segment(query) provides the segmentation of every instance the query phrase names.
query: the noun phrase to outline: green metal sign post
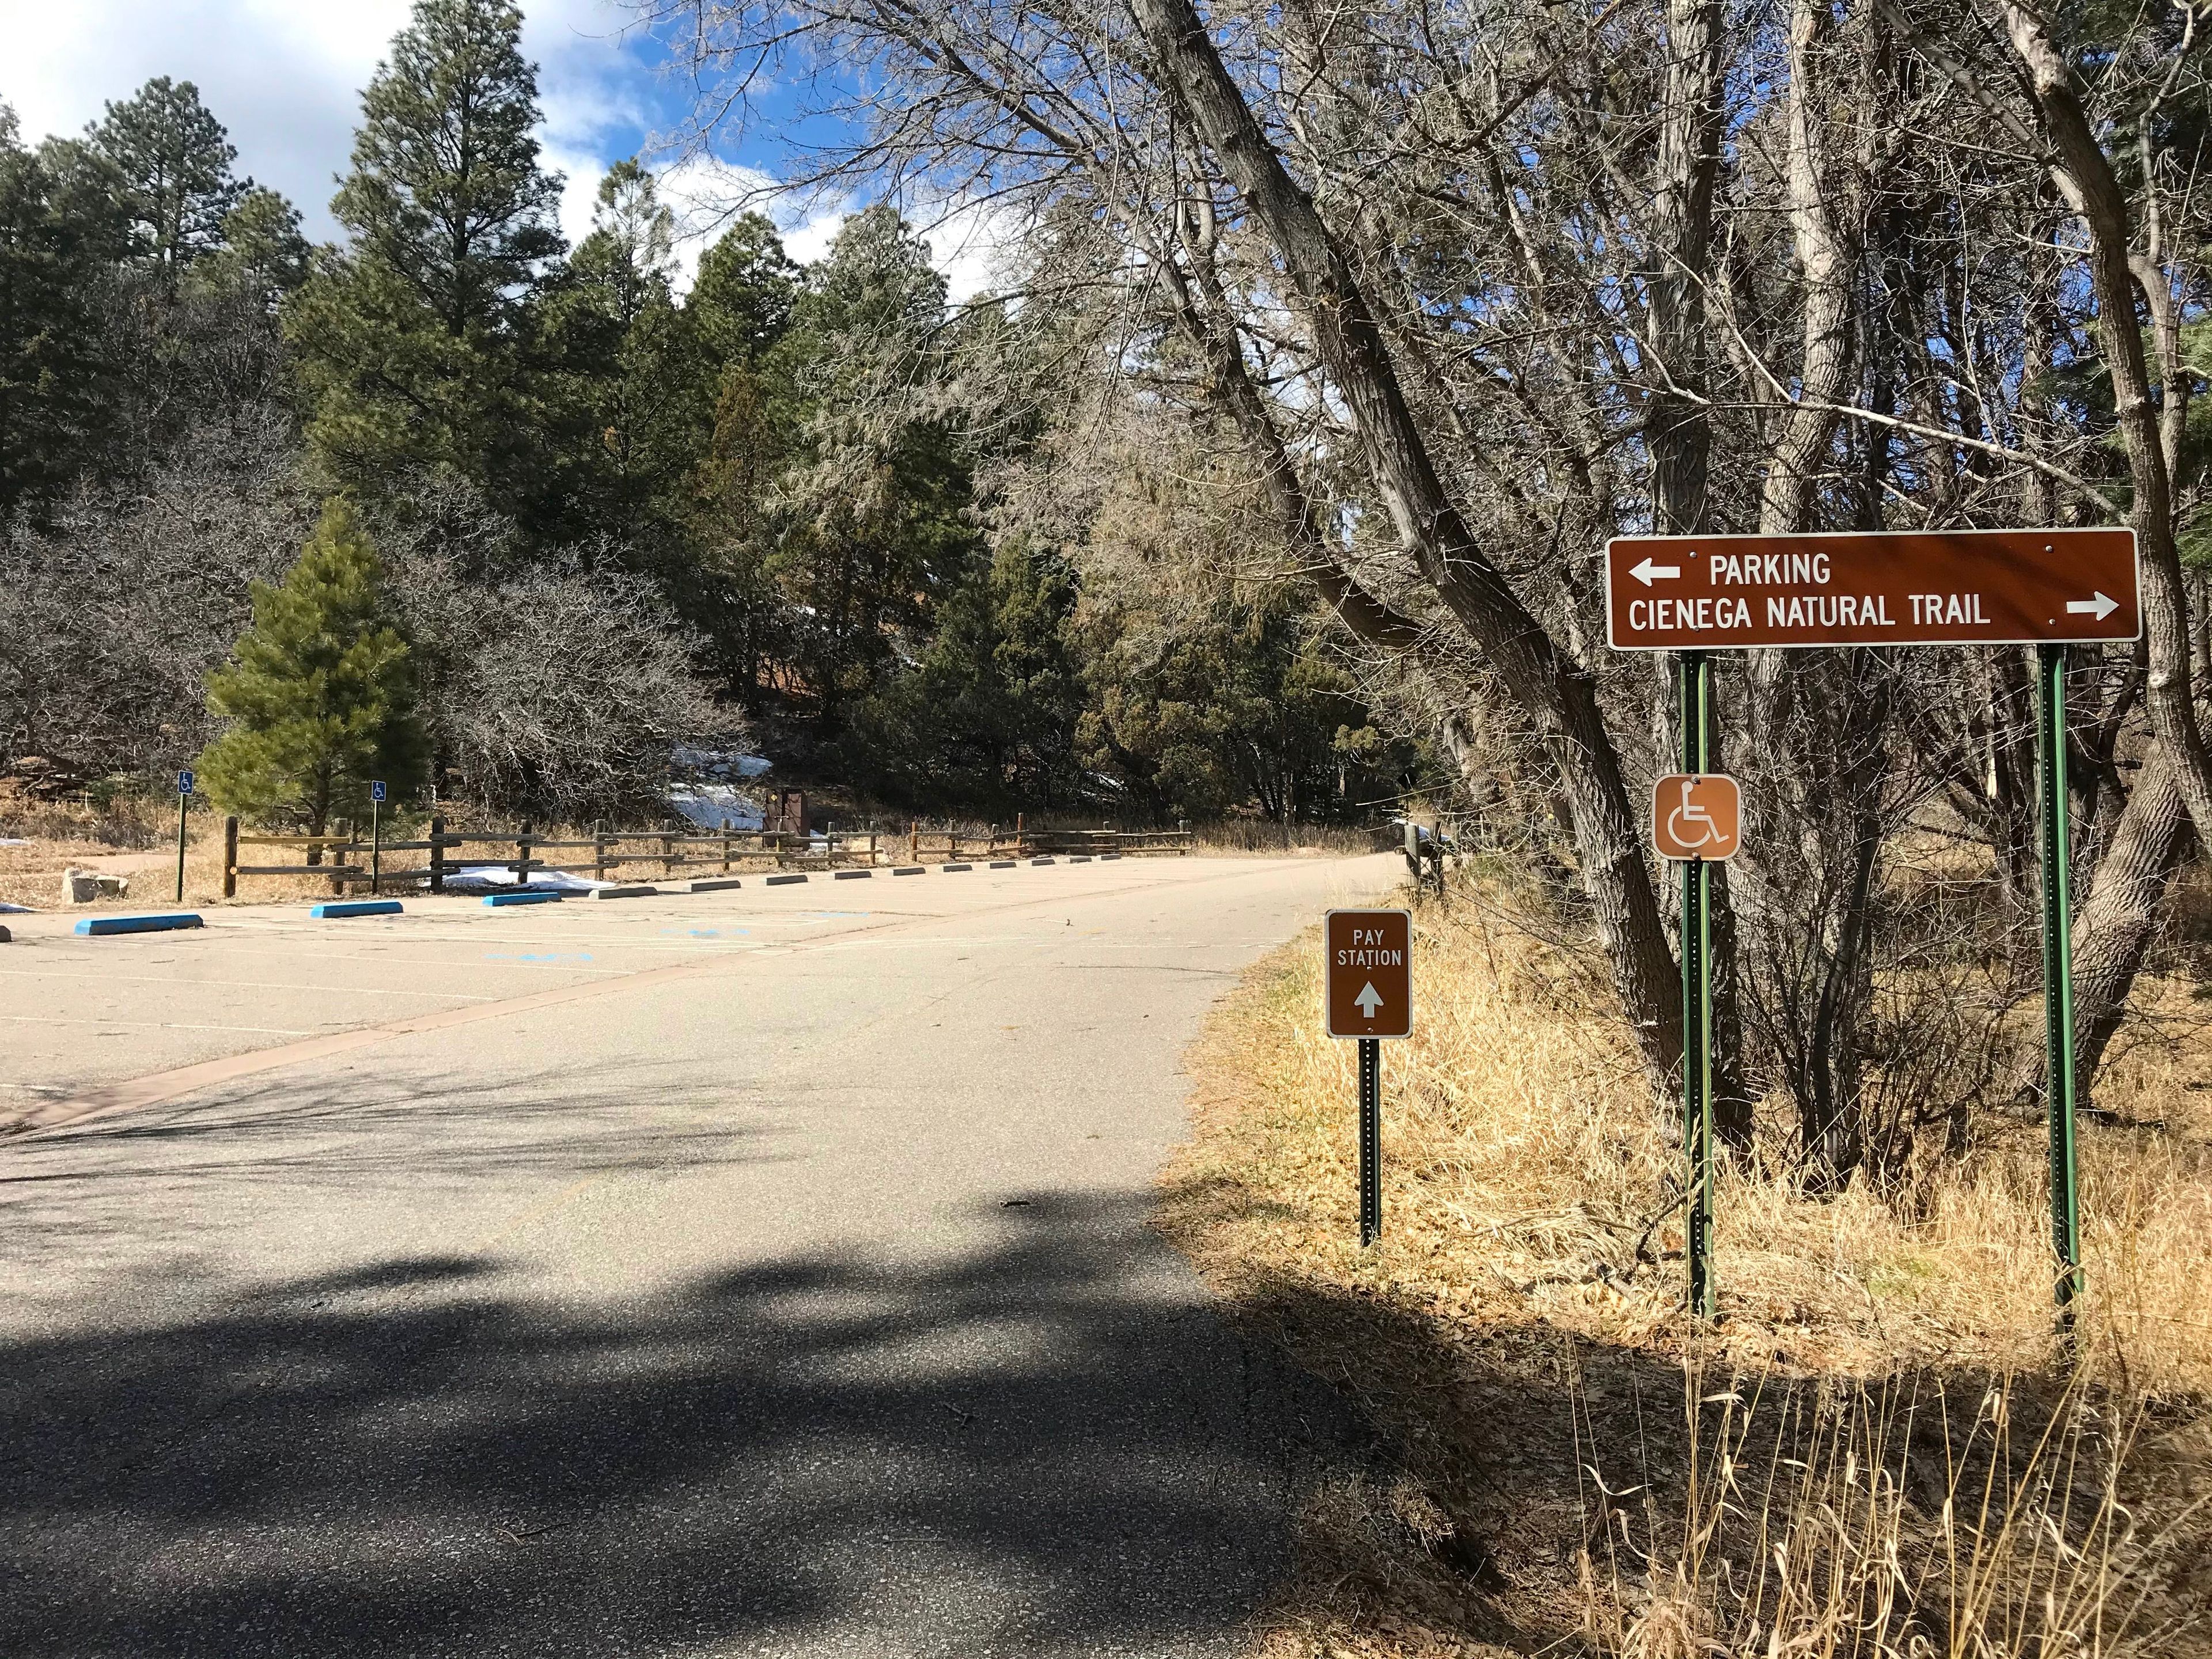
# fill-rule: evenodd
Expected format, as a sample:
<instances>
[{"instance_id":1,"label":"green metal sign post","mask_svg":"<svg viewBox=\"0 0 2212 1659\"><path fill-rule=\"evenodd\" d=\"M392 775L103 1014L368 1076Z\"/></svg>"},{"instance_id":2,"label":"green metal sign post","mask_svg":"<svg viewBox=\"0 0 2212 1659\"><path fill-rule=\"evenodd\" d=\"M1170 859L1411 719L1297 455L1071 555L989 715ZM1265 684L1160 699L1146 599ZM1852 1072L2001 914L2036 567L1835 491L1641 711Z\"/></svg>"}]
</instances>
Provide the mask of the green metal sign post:
<instances>
[{"instance_id":1,"label":"green metal sign post","mask_svg":"<svg viewBox=\"0 0 2212 1659\"><path fill-rule=\"evenodd\" d=\"M1380 1076L1381 1042L1377 1038L1358 1039L1358 1201L1360 1243L1364 1249L1376 1242L1382 1233Z\"/></svg>"},{"instance_id":2,"label":"green metal sign post","mask_svg":"<svg viewBox=\"0 0 2212 1659\"><path fill-rule=\"evenodd\" d=\"M1615 538L1607 544L1607 641L1614 650L1676 654L1683 766L1692 775L1709 775L1711 760L1711 650L2036 645L2043 937L2051 1231L2061 1323L2069 1326L2083 1287L2076 1133L2079 1085L2075 1054L2065 678L2068 645L2120 646L2143 637L2136 534L2123 526ZM1690 1188L1686 1247L1692 1310L1703 1317L1714 1314L1710 861L1728 854L1709 838L1719 817L1695 790L1722 777L1665 778L1654 824L1657 851L1682 866L1683 1101ZM1683 836L1665 824L1668 801Z\"/></svg>"},{"instance_id":3,"label":"green metal sign post","mask_svg":"<svg viewBox=\"0 0 2212 1659\"><path fill-rule=\"evenodd\" d=\"M1681 861L1681 951L1684 1133L1688 1163L1686 1242L1690 1309L1700 1318L1711 1319L1716 1310L1716 1291L1711 1267L1714 1187L1713 1121L1711 1096L1711 865L1702 857ZM1711 770L1711 661L1705 652L1680 653L1678 673L1682 765L1686 772L1702 775Z\"/></svg>"},{"instance_id":4,"label":"green metal sign post","mask_svg":"<svg viewBox=\"0 0 2212 1659\"><path fill-rule=\"evenodd\" d=\"M2081 1253L2076 1136L2077 1085L2072 988L2069 798L2066 744L2066 647L2046 643L2039 647L2038 715L2040 796L2040 851L2051 1208L2052 1247L2058 1261L2054 1289L2062 1323L2071 1327L2073 1304L2081 1291Z\"/></svg>"}]
</instances>

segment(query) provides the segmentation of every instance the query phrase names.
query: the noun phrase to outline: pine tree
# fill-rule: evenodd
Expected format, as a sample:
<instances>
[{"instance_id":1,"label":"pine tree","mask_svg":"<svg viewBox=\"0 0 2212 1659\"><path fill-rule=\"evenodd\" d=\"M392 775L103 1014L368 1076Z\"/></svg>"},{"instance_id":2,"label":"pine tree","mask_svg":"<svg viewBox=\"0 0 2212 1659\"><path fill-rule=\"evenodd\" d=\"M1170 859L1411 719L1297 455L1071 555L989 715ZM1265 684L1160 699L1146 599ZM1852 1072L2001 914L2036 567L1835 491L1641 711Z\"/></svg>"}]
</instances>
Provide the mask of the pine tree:
<instances>
[{"instance_id":1,"label":"pine tree","mask_svg":"<svg viewBox=\"0 0 2212 1659\"><path fill-rule=\"evenodd\" d=\"M129 222L131 252L151 268L164 291L173 292L184 268L222 246L226 219L252 185L231 173L237 153L222 124L202 105L195 84L163 76L150 80L128 102L106 104L104 118L87 131L91 145L116 171L120 204Z\"/></svg>"},{"instance_id":2,"label":"pine tree","mask_svg":"<svg viewBox=\"0 0 2212 1659\"><path fill-rule=\"evenodd\" d=\"M787 657L791 640L773 568L779 526L774 492L797 441L802 411L789 361L775 350L788 329L802 276L769 219L757 213L742 216L702 256L683 312L711 404L707 440L690 480L684 515L696 569L686 588L686 611L712 640L717 672L743 700L756 702L768 663Z\"/></svg>"},{"instance_id":3,"label":"pine tree","mask_svg":"<svg viewBox=\"0 0 2212 1659\"><path fill-rule=\"evenodd\" d=\"M366 92L349 172L331 205L351 244L324 264L287 307L287 331L310 406L309 436L339 477L370 492L408 465L449 466L483 485L495 504L534 523L544 503L533 476L536 420L526 347L545 264L562 251L555 218L562 180L539 168L535 70L520 52L521 13L504 0L417 0L410 26L398 35Z\"/></svg>"},{"instance_id":4,"label":"pine tree","mask_svg":"<svg viewBox=\"0 0 2212 1659\"><path fill-rule=\"evenodd\" d=\"M738 218L702 256L685 305L686 313L707 351L719 362L750 368L781 337L790 322L801 278L800 270L789 258L771 222L759 213L748 213Z\"/></svg>"},{"instance_id":5,"label":"pine tree","mask_svg":"<svg viewBox=\"0 0 2212 1659\"><path fill-rule=\"evenodd\" d=\"M562 373L566 428L575 438L569 489L574 534L604 533L641 555L665 545L682 509L681 484L708 439L712 422L712 389L691 329L674 297L673 215L659 199L653 176L632 159L615 163L600 184L591 231L577 246L547 307L545 356Z\"/></svg>"},{"instance_id":6,"label":"pine tree","mask_svg":"<svg viewBox=\"0 0 2212 1659\"><path fill-rule=\"evenodd\" d=\"M74 148L51 144L34 153L19 143L15 113L0 103L0 510L57 495L101 448L114 379L100 324L100 300L106 282L107 206L100 191L82 189Z\"/></svg>"},{"instance_id":7,"label":"pine tree","mask_svg":"<svg viewBox=\"0 0 2212 1659\"><path fill-rule=\"evenodd\" d=\"M847 699L865 693L892 657L900 635L927 633L932 610L969 574L980 539L968 515L970 457L947 394L952 370L945 278L931 266L928 248L889 205L879 204L847 220L823 260L813 267L776 354L805 401L795 463L778 483L777 494L789 517L775 558L775 573L798 618L793 655L826 729L835 729Z\"/></svg>"},{"instance_id":8,"label":"pine tree","mask_svg":"<svg viewBox=\"0 0 2212 1659\"><path fill-rule=\"evenodd\" d=\"M300 211L283 196L272 189L256 187L247 191L223 221L221 249L195 264L191 274L195 290L213 294L245 292L271 310L303 284L309 273L311 247L302 232Z\"/></svg>"},{"instance_id":9,"label":"pine tree","mask_svg":"<svg viewBox=\"0 0 2212 1659\"><path fill-rule=\"evenodd\" d=\"M208 792L222 807L254 818L297 823L312 834L324 834L334 815L366 811L369 779L384 779L399 797L413 793L424 767L424 741L416 717L413 674L408 647L391 622L380 558L343 499L331 500L295 565L280 585L254 584L252 623L236 643L231 661L209 678L210 707L229 725L198 761Z\"/></svg>"},{"instance_id":10,"label":"pine tree","mask_svg":"<svg viewBox=\"0 0 2212 1659\"><path fill-rule=\"evenodd\" d=\"M1070 622L1078 597L1074 573L1063 561L1037 553L1024 537L1012 537L938 606L933 629L918 661L890 676L855 711L842 757L852 775L890 799L927 809L961 807L1002 811L1051 805L1076 796L1080 780L1073 753L1081 688Z\"/></svg>"}]
</instances>

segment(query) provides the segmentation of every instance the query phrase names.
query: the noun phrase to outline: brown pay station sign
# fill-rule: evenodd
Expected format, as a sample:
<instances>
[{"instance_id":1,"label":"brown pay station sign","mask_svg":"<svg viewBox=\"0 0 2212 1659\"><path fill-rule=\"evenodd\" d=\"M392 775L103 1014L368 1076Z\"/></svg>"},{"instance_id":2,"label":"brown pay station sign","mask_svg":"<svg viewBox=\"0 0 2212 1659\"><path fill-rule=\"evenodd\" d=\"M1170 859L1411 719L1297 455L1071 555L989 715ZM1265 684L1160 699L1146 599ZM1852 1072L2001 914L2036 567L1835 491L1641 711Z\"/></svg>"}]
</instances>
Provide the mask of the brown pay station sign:
<instances>
[{"instance_id":1,"label":"brown pay station sign","mask_svg":"<svg viewBox=\"0 0 2212 1659\"><path fill-rule=\"evenodd\" d=\"M1608 643L1617 649L1676 651L1853 645L2065 643L2135 641L2142 633L2135 532L2125 527L1753 536L1616 538L1607 544Z\"/></svg>"},{"instance_id":2,"label":"brown pay station sign","mask_svg":"<svg viewBox=\"0 0 2212 1659\"><path fill-rule=\"evenodd\" d=\"M1325 927L1328 1031L1334 1038L1404 1038L1411 1033L1410 912L1404 910L1336 910L1328 912Z\"/></svg>"}]
</instances>

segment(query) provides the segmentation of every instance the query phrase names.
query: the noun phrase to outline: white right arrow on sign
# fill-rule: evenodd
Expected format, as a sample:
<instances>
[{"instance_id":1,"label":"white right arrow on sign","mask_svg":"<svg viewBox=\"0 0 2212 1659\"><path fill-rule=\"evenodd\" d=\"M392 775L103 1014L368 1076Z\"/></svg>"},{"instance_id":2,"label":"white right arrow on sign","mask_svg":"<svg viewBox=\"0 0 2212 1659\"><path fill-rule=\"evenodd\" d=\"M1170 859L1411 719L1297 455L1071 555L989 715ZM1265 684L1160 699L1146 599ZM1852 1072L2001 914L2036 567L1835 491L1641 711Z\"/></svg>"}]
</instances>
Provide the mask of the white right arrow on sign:
<instances>
[{"instance_id":1,"label":"white right arrow on sign","mask_svg":"<svg viewBox=\"0 0 2212 1659\"><path fill-rule=\"evenodd\" d=\"M1379 995L1370 982L1364 985L1361 993L1353 1000L1355 1006L1360 1009L1363 1018L1371 1022L1384 1000Z\"/></svg>"},{"instance_id":2,"label":"white right arrow on sign","mask_svg":"<svg viewBox=\"0 0 2212 1659\"><path fill-rule=\"evenodd\" d=\"M2093 598L2089 600L2068 602L2065 608L2069 614L2093 614L2100 622L2109 617L2118 606L2118 602L2100 591L2094 591Z\"/></svg>"}]
</instances>

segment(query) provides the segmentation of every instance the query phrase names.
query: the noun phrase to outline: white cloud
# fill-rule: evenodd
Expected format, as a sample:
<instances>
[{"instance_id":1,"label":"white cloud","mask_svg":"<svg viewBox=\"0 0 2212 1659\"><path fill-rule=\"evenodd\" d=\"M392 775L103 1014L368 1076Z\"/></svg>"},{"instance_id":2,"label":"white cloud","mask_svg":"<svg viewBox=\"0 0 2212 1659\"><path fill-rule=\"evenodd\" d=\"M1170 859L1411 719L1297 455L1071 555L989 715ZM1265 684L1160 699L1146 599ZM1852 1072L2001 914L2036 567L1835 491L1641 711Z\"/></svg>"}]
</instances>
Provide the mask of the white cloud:
<instances>
[{"instance_id":1,"label":"white cloud","mask_svg":"<svg viewBox=\"0 0 2212 1659\"><path fill-rule=\"evenodd\" d=\"M154 76L193 81L239 149L240 170L283 191L300 206L313 236L337 234L326 209L337 176L347 167L362 89L412 11L410 0L0 0L0 97L15 108L27 138L76 134ZM610 0L528 0L524 46L538 64L548 142L560 162L580 156L595 167L615 131L645 124L635 89L643 72L619 34L623 15Z\"/></svg>"},{"instance_id":2,"label":"white cloud","mask_svg":"<svg viewBox=\"0 0 2212 1659\"><path fill-rule=\"evenodd\" d=\"M334 176L347 164L359 90L392 34L407 19L406 0L350 0L345 4L301 4L287 0L0 0L0 36L9 46L0 66L0 95L16 108L27 138L76 133L100 116L106 101L124 100L148 79L161 74L196 82L204 100L229 128L244 171L285 192L301 206L314 234L331 234L326 207Z\"/></svg>"},{"instance_id":3,"label":"white cloud","mask_svg":"<svg viewBox=\"0 0 2212 1659\"><path fill-rule=\"evenodd\" d=\"M1019 210L1001 203L982 203L963 199L933 210L916 208L907 215L930 246L932 264L946 276L950 297L957 304L987 290L1002 289L1009 284L1012 261L1026 234L1027 218Z\"/></svg>"},{"instance_id":4,"label":"white cloud","mask_svg":"<svg viewBox=\"0 0 2212 1659\"><path fill-rule=\"evenodd\" d=\"M240 170L283 191L301 209L310 235L328 240L339 233L327 210L337 177L347 168L362 90L411 13L411 0L0 0L0 98L16 110L26 139L75 135L154 76L193 81L240 151ZM560 221L572 244L588 231L593 200L607 165L646 147L655 136L659 87L617 0L523 0L525 52L538 64L544 163L565 174ZM777 222L793 258L818 259L860 198L818 201L780 191L773 177L751 167L693 157L662 167L663 190L688 232L678 246L686 278L732 210L756 206ZM957 204L950 211L914 210L958 301L991 284L1019 226L996 209Z\"/></svg>"}]
</instances>

